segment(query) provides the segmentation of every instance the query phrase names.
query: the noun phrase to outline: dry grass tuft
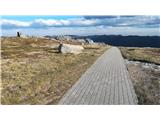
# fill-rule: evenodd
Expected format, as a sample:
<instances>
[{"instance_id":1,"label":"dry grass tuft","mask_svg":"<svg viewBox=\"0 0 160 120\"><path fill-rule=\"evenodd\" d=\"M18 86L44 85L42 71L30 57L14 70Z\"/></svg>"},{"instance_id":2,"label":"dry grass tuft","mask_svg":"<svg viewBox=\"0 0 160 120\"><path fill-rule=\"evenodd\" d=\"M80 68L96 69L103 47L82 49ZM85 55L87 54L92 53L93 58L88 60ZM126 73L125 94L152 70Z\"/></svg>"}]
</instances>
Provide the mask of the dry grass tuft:
<instances>
[{"instance_id":1,"label":"dry grass tuft","mask_svg":"<svg viewBox=\"0 0 160 120\"><path fill-rule=\"evenodd\" d=\"M158 64L160 64L160 53L159 55L160 51L160 48L127 48L123 47L125 48L120 48L122 53L123 57L130 60L136 60L146 62Z\"/></svg>"},{"instance_id":2,"label":"dry grass tuft","mask_svg":"<svg viewBox=\"0 0 160 120\"><path fill-rule=\"evenodd\" d=\"M132 79L135 90L136 93L138 98L139 104L143 105L160 104L159 95L160 77L160 71L148 68L143 68L141 67L143 66L134 64L131 64L127 65L127 66ZM145 62L154 63L160 65L160 48L121 48L121 51L125 59L126 58L132 60L140 61Z\"/></svg>"},{"instance_id":3,"label":"dry grass tuft","mask_svg":"<svg viewBox=\"0 0 160 120\"><path fill-rule=\"evenodd\" d=\"M2 52L1 50L2 56L2 96L2 104L56 104L66 92L80 77L84 73L88 67L92 65L95 60L106 50L109 49L105 46L100 46L96 49L85 49L82 53L77 55L71 54L64 54L58 53L56 48L59 42L53 40L41 39L36 39L31 38L31 39L12 38L2 39ZM75 44L77 43L72 43Z\"/></svg>"}]
</instances>

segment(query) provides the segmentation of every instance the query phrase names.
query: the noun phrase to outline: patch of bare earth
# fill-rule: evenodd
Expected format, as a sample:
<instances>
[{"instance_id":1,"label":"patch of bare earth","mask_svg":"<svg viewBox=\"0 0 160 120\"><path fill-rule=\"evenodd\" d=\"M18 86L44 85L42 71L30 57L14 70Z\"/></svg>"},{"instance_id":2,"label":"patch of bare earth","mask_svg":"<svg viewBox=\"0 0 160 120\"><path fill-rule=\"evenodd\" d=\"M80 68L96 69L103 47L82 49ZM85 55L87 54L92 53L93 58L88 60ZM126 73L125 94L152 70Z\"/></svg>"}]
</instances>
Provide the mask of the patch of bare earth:
<instances>
[{"instance_id":1,"label":"patch of bare earth","mask_svg":"<svg viewBox=\"0 0 160 120\"><path fill-rule=\"evenodd\" d=\"M84 50L81 54L76 55L72 54L64 54L58 53L57 48L58 42L53 40L41 39L32 39L8 38L6 39L2 39L2 48L1 52L2 58L1 62L2 70L2 91L1 100L2 104L57 104L62 97L74 84L80 77L93 63L96 59L108 49L105 45L101 45L92 49L92 47L86 46ZM68 41L65 43L75 44L79 44L78 42Z\"/></svg>"}]
</instances>

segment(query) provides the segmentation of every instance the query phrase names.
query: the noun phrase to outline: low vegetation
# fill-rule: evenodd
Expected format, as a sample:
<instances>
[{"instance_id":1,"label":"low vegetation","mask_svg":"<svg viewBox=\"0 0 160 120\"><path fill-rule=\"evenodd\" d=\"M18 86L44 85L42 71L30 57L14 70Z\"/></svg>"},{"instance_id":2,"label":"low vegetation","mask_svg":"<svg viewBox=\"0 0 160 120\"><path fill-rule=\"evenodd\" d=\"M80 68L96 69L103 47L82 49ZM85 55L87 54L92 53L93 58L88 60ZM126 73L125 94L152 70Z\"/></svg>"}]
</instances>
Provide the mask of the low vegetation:
<instances>
[{"instance_id":1,"label":"low vegetation","mask_svg":"<svg viewBox=\"0 0 160 120\"><path fill-rule=\"evenodd\" d=\"M135 64L131 63L133 64L128 64L127 66L132 79L136 94L137 94L138 99L138 103L142 105L147 105L160 104L160 95L159 91L160 85L160 70L156 69L152 69L148 67L144 68L143 68L140 63L139 65ZM160 48L121 48L121 51L125 59L134 60L144 62L154 63L158 65L160 65Z\"/></svg>"},{"instance_id":2,"label":"low vegetation","mask_svg":"<svg viewBox=\"0 0 160 120\"><path fill-rule=\"evenodd\" d=\"M2 67L2 91L1 100L2 104L57 104L61 98L67 91L80 77L86 70L87 68L91 66L96 59L109 48L104 45L99 45L96 49L86 46L84 50L81 54L76 55L72 54L64 54L58 53L57 47L59 42L55 40L50 40L38 38L29 38L25 39L19 38L4 38L1 43L2 47L1 53L2 57L1 63ZM79 44L81 43L70 41L66 41L66 43L75 44Z\"/></svg>"},{"instance_id":3,"label":"low vegetation","mask_svg":"<svg viewBox=\"0 0 160 120\"><path fill-rule=\"evenodd\" d=\"M147 69L142 69L141 66L136 65L132 64L130 64L127 66L132 79L136 94L137 94L138 100L138 104L143 105L153 105L160 104L160 97L159 99L160 95L159 91L160 83L160 71L158 71Z\"/></svg>"},{"instance_id":4,"label":"low vegetation","mask_svg":"<svg viewBox=\"0 0 160 120\"><path fill-rule=\"evenodd\" d=\"M154 63L156 64L160 64L160 48L130 48L124 47L122 48L121 46L120 50L121 49L122 54L124 58L131 60L136 60L144 62Z\"/></svg>"}]
</instances>

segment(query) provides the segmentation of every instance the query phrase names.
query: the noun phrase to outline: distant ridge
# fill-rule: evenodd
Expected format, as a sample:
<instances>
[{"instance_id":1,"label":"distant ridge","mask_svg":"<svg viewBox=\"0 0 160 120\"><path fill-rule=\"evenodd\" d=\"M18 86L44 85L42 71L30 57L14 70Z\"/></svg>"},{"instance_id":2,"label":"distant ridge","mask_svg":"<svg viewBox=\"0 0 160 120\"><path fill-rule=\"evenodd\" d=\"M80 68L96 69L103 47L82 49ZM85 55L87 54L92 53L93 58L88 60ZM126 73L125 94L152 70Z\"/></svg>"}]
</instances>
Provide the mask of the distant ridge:
<instances>
[{"instance_id":1,"label":"distant ridge","mask_svg":"<svg viewBox=\"0 0 160 120\"><path fill-rule=\"evenodd\" d=\"M62 36L68 36L74 39L90 39L94 41L95 42L99 42L104 43L115 46L134 47L147 47L160 48L160 36L141 36L131 35L127 36L117 35L91 35L87 36L73 35L61 35ZM45 35L47 36L45 36L43 37L50 38L55 38L60 35ZM6 37L8 36L1 36L1 38Z\"/></svg>"},{"instance_id":2,"label":"distant ridge","mask_svg":"<svg viewBox=\"0 0 160 120\"><path fill-rule=\"evenodd\" d=\"M93 40L95 42L101 42L112 45L117 46L133 47L153 47L160 48L160 36L130 36L114 35L93 35L91 36L76 36L79 38L89 38Z\"/></svg>"}]
</instances>

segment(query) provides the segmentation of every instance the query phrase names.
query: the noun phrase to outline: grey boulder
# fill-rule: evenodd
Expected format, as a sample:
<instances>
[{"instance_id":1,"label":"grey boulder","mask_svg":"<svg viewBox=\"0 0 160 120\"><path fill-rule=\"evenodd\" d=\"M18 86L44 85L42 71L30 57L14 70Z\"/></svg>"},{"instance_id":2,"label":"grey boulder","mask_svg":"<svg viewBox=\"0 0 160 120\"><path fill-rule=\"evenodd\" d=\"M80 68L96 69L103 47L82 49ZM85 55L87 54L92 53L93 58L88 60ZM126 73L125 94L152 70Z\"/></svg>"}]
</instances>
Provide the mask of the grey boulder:
<instances>
[{"instance_id":1,"label":"grey boulder","mask_svg":"<svg viewBox=\"0 0 160 120\"><path fill-rule=\"evenodd\" d=\"M82 46L78 45L62 44L60 44L58 50L59 48L59 52L64 53L70 53L77 54L81 53L84 48Z\"/></svg>"}]
</instances>

